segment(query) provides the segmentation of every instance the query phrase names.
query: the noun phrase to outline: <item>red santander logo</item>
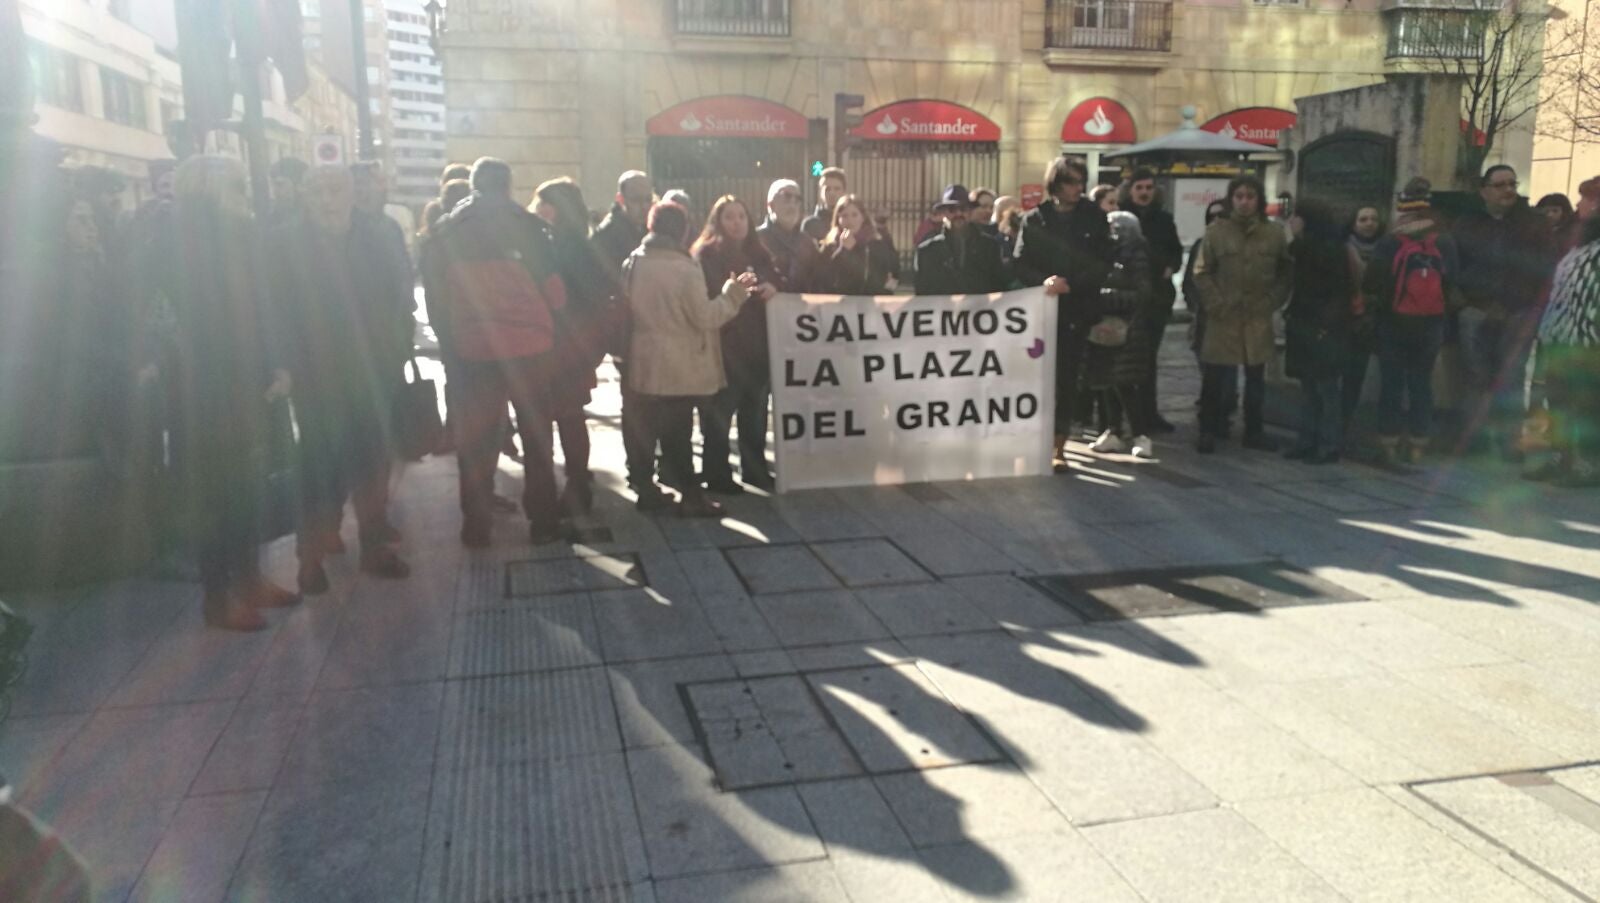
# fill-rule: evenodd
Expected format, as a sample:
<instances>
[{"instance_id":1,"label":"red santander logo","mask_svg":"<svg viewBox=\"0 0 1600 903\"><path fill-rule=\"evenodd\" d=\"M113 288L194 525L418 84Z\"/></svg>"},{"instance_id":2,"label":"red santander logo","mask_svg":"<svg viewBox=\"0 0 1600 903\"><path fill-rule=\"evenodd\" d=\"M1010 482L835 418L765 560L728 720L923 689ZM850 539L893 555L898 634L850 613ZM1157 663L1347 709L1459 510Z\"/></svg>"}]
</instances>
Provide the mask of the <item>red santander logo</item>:
<instances>
[{"instance_id":1,"label":"red santander logo","mask_svg":"<svg viewBox=\"0 0 1600 903\"><path fill-rule=\"evenodd\" d=\"M933 100L915 100L892 103L865 114L861 125L852 130L852 135L869 140L989 142L999 140L1001 132L999 125L978 112L956 104Z\"/></svg>"},{"instance_id":2,"label":"red santander logo","mask_svg":"<svg viewBox=\"0 0 1600 903\"><path fill-rule=\"evenodd\" d=\"M1061 132L1061 141L1071 144L1129 144L1136 142L1136 129L1131 114L1121 103L1106 97L1094 97L1077 104L1064 119Z\"/></svg>"},{"instance_id":3,"label":"red santander logo","mask_svg":"<svg viewBox=\"0 0 1600 903\"><path fill-rule=\"evenodd\" d=\"M1281 131L1294 127L1298 116L1293 112L1267 107L1251 107L1238 109L1218 116L1201 125L1201 129L1244 141L1271 147L1277 147Z\"/></svg>"}]
</instances>

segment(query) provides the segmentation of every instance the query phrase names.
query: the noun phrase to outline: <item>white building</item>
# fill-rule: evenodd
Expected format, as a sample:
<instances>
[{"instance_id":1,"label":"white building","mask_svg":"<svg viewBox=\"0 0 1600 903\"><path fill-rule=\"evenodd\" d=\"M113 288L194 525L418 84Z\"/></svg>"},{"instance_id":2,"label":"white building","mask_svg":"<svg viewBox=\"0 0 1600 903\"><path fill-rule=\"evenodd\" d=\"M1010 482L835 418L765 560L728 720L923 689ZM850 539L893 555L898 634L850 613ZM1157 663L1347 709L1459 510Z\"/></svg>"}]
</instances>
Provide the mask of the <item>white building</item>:
<instances>
[{"instance_id":1,"label":"white building","mask_svg":"<svg viewBox=\"0 0 1600 903\"><path fill-rule=\"evenodd\" d=\"M416 209L438 195L438 177L446 162L445 100L442 68L431 45L423 0L385 0L389 115L382 128L389 152L385 155L392 163L392 200Z\"/></svg>"},{"instance_id":2,"label":"white building","mask_svg":"<svg viewBox=\"0 0 1600 903\"><path fill-rule=\"evenodd\" d=\"M178 62L161 51L154 37L131 24L133 4L125 0L73 0L21 0L20 9L37 96L37 132L62 146L68 164L101 166L124 175L134 203L149 195L148 163L173 157L165 136L167 123L182 117L182 93Z\"/></svg>"}]
</instances>

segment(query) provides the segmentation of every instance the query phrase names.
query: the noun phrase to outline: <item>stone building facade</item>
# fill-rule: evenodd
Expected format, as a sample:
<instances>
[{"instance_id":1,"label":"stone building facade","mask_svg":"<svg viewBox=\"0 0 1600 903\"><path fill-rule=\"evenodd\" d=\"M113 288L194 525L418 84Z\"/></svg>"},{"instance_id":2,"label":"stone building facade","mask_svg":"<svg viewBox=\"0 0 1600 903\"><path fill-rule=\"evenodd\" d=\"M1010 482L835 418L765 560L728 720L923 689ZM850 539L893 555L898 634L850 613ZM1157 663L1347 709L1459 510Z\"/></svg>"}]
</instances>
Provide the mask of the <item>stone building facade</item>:
<instances>
[{"instance_id":1,"label":"stone building facade","mask_svg":"<svg viewBox=\"0 0 1600 903\"><path fill-rule=\"evenodd\" d=\"M1296 97L1378 83L1397 68L1396 14L1427 15L1404 0L970 0L962 3L780 0L452 0L444 40L451 158L497 155L511 161L523 192L546 177L576 176L593 206L604 206L619 171L651 169L659 186L748 193L765 179L788 175L804 181L814 163L843 163L868 201L905 219L950 180L1017 193L1036 183L1049 160L1064 149L1086 155L1097 175L1109 179L1115 170L1099 154L1177 129L1184 105L1197 106L1201 125L1270 145L1294 119ZM840 157L833 139L836 95L862 96L862 140ZM1526 141L1506 152L1527 159Z\"/></svg>"}]
</instances>

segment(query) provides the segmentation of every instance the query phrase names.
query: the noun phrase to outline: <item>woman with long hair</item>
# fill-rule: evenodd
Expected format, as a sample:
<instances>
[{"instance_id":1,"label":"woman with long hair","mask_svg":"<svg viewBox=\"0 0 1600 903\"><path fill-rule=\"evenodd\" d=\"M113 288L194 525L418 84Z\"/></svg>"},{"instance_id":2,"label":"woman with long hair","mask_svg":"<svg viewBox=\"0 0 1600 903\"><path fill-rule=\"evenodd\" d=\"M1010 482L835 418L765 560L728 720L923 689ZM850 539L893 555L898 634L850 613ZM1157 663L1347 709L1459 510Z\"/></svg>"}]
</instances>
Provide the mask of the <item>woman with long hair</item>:
<instances>
[{"instance_id":1,"label":"woman with long hair","mask_svg":"<svg viewBox=\"0 0 1600 903\"><path fill-rule=\"evenodd\" d=\"M1108 219L1116 246L1113 266L1101 291L1097 312L1103 320L1091 328L1084 378L1087 387L1096 392L1106 426L1089 447L1095 453L1121 453L1126 447L1135 458L1154 458L1153 429L1149 410L1140 404L1155 320L1157 298L1149 262L1149 248L1136 214L1120 210L1109 212ZM1125 413L1132 429L1131 447L1125 445L1120 432ZM1120 320L1120 341L1110 341L1098 338L1109 330L1113 340Z\"/></svg>"},{"instance_id":2,"label":"woman with long hair","mask_svg":"<svg viewBox=\"0 0 1600 903\"><path fill-rule=\"evenodd\" d=\"M560 178L543 183L536 189L533 211L550 226L558 267L567 293L567 304L557 317L556 362L552 370L551 406L562 449L566 475L562 506L577 513L587 513L592 507L592 477L589 470L590 441L586 425L585 409L597 384L596 371L605 354L609 338L620 318L611 311L611 300L616 294L613 277L590 243L591 227L587 207L578 185L569 178Z\"/></svg>"},{"instance_id":3,"label":"woman with long hair","mask_svg":"<svg viewBox=\"0 0 1600 903\"><path fill-rule=\"evenodd\" d=\"M857 195L849 194L840 199L833 212L831 228L823 244L817 291L824 293L847 295L876 295L891 292L894 286L893 273L897 265L895 250L881 238Z\"/></svg>"},{"instance_id":4,"label":"woman with long hair","mask_svg":"<svg viewBox=\"0 0 1600 903\"><path fill-rule=\"evenodd\" d=\"M1370 318L1359 317L1351 334L1341 386L1342 426L1346 436L1354 413L1359 404L1374 350ZM1346 231L1346 244L1354 259L1359 284L1378 244L1385 231L1385 224L1380 210L1373 206L1364 206L1357 209Z\"/></svg>"},{"instance_id":5,"label":"woman with long hair","mask_svg":"<svg viewBox=\"0 0 1600 903\"><path fill-rule=\"evenodd\" d=\"M770 391L765 304L746 304L721 330L722 357L728 384L700 411L703 443L701 475L709 491L727 495L741 495L745 490L733 479L730 458L729 431L737 419L741 477L744 483L771 492L776 485L766 461L767 406ZM703 230L690 251L702 268L708 298L719 296L728 280L746 272L757 278L752 294L763 303L775 295L779 278L773 261L757 235L747 206L734 195L723 195L713 205Z\"/></svg>"},{"instance_id":6,"label":"woman with long hair","mask_svg":"<svg viewBox=\"0 0 1600 903\"><path fill-rule=\"evenodd\" d=\"M270 443L270 404L289 396L289 379L274 339L276 325L266 301L264 268L259 257L261 241L249 208L244 167L234 159L201 155L185 160L176 173L172 264L168 276L175 309L179 397L184 428L180 443L203 591L203 610L207 625L237 630L260 630L267 624L257 609L293 605L299 597L268 582L259 571L260 528L264 519L264 451Z\"/></svg>"}]
</instances>

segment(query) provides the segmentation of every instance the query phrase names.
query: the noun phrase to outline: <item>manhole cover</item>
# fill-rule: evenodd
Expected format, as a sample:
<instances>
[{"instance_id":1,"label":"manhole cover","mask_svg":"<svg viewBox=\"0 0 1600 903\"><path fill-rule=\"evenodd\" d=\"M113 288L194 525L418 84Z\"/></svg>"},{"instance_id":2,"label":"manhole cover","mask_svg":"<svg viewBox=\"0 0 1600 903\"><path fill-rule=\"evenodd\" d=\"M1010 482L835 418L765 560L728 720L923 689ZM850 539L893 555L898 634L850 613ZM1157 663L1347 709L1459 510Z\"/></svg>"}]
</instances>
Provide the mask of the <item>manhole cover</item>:
<instances>
[{"instance_id":1,"label":"manhole cover","mask_svg":"<svg viewBox=\"0 0 1600 903\"><path fill-rule=\"evenodd\" d=\"M1043 593L1092 622L1225 611L1248 612L1277 607L1359 601L1365 598L1285 562L1271 561L1254 563L1124 571L1082 575L1047 575L1024 578Z\"/></svg>"},{"instance_id":2,"label":"manhole cover","mask_svg":"<svg viewBox=\"0 0 1600 903\"><path fill-rule=\"evenodd\" d=\"M509 562L506 566L506 596L513 598L522 598L634 588L647 585L648 581L636 555L631 554L595 555L541 560Z\"/></svg>"}]
</instances>

